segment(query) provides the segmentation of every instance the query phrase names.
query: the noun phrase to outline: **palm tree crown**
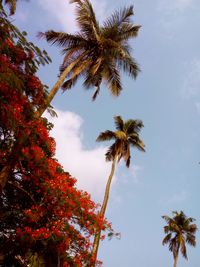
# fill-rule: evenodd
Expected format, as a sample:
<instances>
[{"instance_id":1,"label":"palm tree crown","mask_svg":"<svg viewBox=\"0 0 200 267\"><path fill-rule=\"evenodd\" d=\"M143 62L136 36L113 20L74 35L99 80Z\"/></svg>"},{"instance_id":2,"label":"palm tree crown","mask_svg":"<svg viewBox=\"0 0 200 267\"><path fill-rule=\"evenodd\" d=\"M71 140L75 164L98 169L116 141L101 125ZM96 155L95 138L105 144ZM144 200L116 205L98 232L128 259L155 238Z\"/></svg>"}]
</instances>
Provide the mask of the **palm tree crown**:
<instances>
[{"instance_id":1,"label":"palm tree crown","mask_svg":"<svg viewBox=\"0 0 200 267\"><path fill-rule=\"evenodd\" d=\"M46 40L52 44L55 44L63 48L64 59L60 69L61 75L67 67L71 66L71 67L62 84L62 90L70 89L81 75L84 79L83 85L87 89L92 87L96 87L96 90L93 96L93 101L99 93L102 81L106 82L110 91L113 96L118 96L122 89L120 74L120 70L121 68L132 77L135 79L139 71L139 67L135 60L131 55L131 49L128 43L129 39L136 37L140 26L135 26L131 20L131 16L134 15L133 10L133 6L127 7L117 11L100 26L97 20L91 4L88 0L71 0L70 2L76 4L76 19L80 30L75 34L70 34L62 32L56 32L52 30L48 31L40 35L46 38Z\"/></svg>"},{"instance_id":2,"label":"palm tree crown","mask_svg":"<svg viewBox=\"0 0 200 267\"><path fill-rule=\"evenodd\" d=\"M173 217L171 218L167 215L161 217L168 223L165 227L164 225L164 231L166 235L162 242L163 245L169 244L169 250L173 253L174 259L178 257L179 250L180 250L183 257L187 259L187 255L186 244L187 243L192 246L196 246L196 241L195 234L197 230L197 226L193 223L195 219L186 216L183 211L179 212L175 211L171 213L173 213Z\"/></svg>"},{"instance_id":3,"label":"palm tree crown","mask_svg":"<svg viewBox=\"0 0 200 267\"><path fill-rule=\"evenodd\" d=\"M134 120L130 119L126 121L122 121L124 120L119 116L115 116L114 118L116 129L118 131L112 131L108 130L104 132L100 133L100 134L97 139L97 141L102 141L115 140L115 141L109 148L106 154L106 160L109 161L113 161L115 158L118 162L122 158L124 158L127 167L129 167L131 158L130 151L131 146L135 147L141 151L145 151L145 146L142 140L140 139L139 134L140 131L143 126L143 124L141 120Z\"/></svg>"}]
</instances>

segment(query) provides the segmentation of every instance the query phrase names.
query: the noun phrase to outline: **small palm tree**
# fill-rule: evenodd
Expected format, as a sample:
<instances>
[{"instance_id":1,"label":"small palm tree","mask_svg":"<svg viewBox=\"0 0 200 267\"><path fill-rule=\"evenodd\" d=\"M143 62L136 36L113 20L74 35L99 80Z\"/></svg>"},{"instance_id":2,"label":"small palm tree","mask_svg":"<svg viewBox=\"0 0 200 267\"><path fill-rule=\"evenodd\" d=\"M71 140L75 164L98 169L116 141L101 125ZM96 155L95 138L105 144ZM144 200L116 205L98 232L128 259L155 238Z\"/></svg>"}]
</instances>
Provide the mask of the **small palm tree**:
<instances>
[{"instance_id":1,"label":"small palm tree","mask_svg":"<svg viewBox=\"0 0 200 267\"><path fill-rule=\"evenodd\" d=\"M51 90L45 104L47 105L38 111L38 116L40 116L51 102L60 87L64 90L69 89L74 86L80 76L84 78L83 86L87 89L92 87L96 87L96 90L93 96L93 100L95 100L100 90L100 86L103 81L107 84L110 91L113 96L118 96L122 89L120 74L121 69L135 79L139 71L139 67L135 60L131 55L131 48L128 42L130 39L136 37L140 26L134 25L131 19L133 12L133 6L127 7L113 13L112 16L105 21L101 27L97 20L92 6L89 0L71 0L70 3L76 3L76 20L80 29L78 33L74 34L70 34L63 32L56 32L52 30L39 34L40 37L46 38L47 42L60 46L64 55L64 59L60 69L60 75L58 80Z\"/></svg>"},{"instance_id":2,"label":"small palm tree","mask_svg":"<svg viewBox=\"0 0 200 267\"><path fill-rule=\"evenodd\" d=\"M100 215L103 219L104 217L108 201L111 183L114 174L116 162L119 162L122 157L125 161L127 167L129 167L131 158L130 151L131 146L140 150L141 151L145 151L145 146L143 142L139 137L139 133L143 125L142 121L138 120L134 120L130 119L124 122L121 116L115 116L114 118L116 129L116 131L112 131L108 130L102 133L98 136L97 141L105 141L114 140L114 142L108 149L107 153L105 154L106 158L106 161L112 161L112 165L111 172L108 179L105 192L102 206L100 211ZM96 261L99 244L100 240L101 232L100 229L96 234L94 239L92 255L95 261Z\"/></svg>"},{"instance_id":3,"label":"small palm tree","mask_svg":"<svg viewBox=\"0 0 200 267\"><path fill-rule=\"evenodd\" d=\"M162 217L167 223L166 227L165 225L164 227L164 231L166 235L162 242L163 245L169 244L169 250L173 253L174 263L174 267L176 267L179 253L180 250L182 255L182 256L187 259L187 255L186 244L187 243L195 248L196 242L195 234L197 230L197 226L193 223L195 219L188 217L181 211L179 212L176 211L172 212L173 216L171 219L169 216L162 216Z\"/></svg>"}]
</instances>

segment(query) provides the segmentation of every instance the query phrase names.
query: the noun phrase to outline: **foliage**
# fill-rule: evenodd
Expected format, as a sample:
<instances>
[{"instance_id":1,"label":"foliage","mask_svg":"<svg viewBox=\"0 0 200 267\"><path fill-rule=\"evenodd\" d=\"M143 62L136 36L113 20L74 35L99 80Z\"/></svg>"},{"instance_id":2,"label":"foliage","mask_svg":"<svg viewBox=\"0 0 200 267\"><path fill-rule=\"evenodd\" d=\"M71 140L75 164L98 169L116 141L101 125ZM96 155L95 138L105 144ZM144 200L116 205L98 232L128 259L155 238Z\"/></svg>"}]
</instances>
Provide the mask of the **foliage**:
<instances>
[{"instance_id":1,"label":"foliage","mask_svg":"<svg viewBox=\"0 0 200 267\"><path fill-rule=\"evenodd\" d=\"M120 71L121 69L135 79L139 71L139 67L135 60L131 54L131 48L128 41L137 36L140 26L136 25L130 20L133 15L133 6L127 7L115 12L101 25L99 23L96 18L93 8L89 0L71 0L70 2L76 4L76 20L80 31L75 34L70 34L63 32L57 32L50 30L44 33L40 33L40 36L45 38L49 43L57 45L63 49L64 59L60 69L62 74L69 67L69 70L63 78L61 74L59 79L63 79L61 83L63 90L69 89L74 86L80 76L83 76L84 80L83 84L86 89L96 87L96 90L93 96L93 100L95 100L100 91L100 86L102 82L106 83L110 91L113 96L118 96L122 90L122 86L120 76Z\"/></svg>"},{"instance_id":2,"label":"foliage","mask_svg":"<svg viewBox=\"0 0 200 267\"><path fill-rule=\"evenodd\" d=\"M45 88L35 74L39 64L38 56L44 59L42 54L31 44L27 42L21 33L8 21L5 13L1 9L0 61L0 171L9 164L9 175L0 197L0 217L1 221L0 228L0 251L4 252L6 266L25 266L32 261L37 261L46 266L57 266L59 261L60 266L90 266L92 260L91 255L91 239L97 228L105 230L108 226L107 222L97 215L97 206L86 192L78 190L75 185L76 181L70 174L64 171L62 167L55 158L55 142L49 135L52 125L45 119L35 117L36 110L44 103L46 96Z\"/></svg>"},{"instance_id":3,"label":"foliage","mask_svg":"<svg viewBox=\"0 0 200 267\"><path fill-rule=\"evenodd\" d=\"M144 147L145 147L144 143L143 142L139 137L139 133L143 125L142 121L129 119L130 120L125 121L120 117L122 116L115 116L114 118L116 129L116 131L112 131L108 130L104 132L100 133L100 134L97 139L98 143L100 141L106 141L113 140L115 141L109 148L106 154L106 160L108 161L112 161L117 158L118 162L119 162L121 158L125 158L124 159L128 168L130 164L131 155L130 154L130 148L131 146L136 148L140 150L141 151L145 151Z\"/></svg>"}]
</instances>

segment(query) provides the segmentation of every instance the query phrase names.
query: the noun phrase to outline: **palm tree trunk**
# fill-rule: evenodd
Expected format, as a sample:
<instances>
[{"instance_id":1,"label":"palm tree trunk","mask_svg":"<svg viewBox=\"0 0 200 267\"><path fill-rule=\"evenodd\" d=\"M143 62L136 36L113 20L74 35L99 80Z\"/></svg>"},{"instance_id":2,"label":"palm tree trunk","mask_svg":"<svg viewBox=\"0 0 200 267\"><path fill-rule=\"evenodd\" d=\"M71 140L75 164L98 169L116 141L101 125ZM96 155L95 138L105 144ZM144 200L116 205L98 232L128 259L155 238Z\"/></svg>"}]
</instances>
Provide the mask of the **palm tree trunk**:
<instances>
[{"instance_id":1,"label":"palm tree trunk","mask_svg":"<svg viewBox=\"0 0 200 267\"><path fill-rule=\"evenodd\" d=\"M111 184L115 169L115 158L112 163L111 171L107 182L105 191L103 203L99 214L103 219L105 214L105 213L109 197L110 189ZM94 241L93 245L92 256L94 260L94 267L95 267L95 264L97 256L99 245L100 241L101 231L102 230L98 229L96 234L95 235Z\"/></svg>"},{"instance_id":2,"label":"palm tree trunk","mask_svg":"<svg viewBox=\"0 0 200 267\"><path fill-rule=\"evenodd\" d=\"M177 265L178 258L178 254L177 254L174 259L174 263L173 267L176 267Z\"/></svg>"},{"instance_id":3,"label":"palm tree trunk","mask_svg":"<svg viewBox=\"0 0 200 267\"><path fill-rule=\"evenodd\" d=\"M43 107L39 108L39 109L36 114L36 118L37 118L41 117L44 112L50 104L54 97L58 91L59 89L62 85L65 79L75 66L87 53L88 52L84 52L74 61L67 67L65 69L61 74L59 77L59 78L55 84L52 88L47 98Z\"/></svg>"}]
</instances>

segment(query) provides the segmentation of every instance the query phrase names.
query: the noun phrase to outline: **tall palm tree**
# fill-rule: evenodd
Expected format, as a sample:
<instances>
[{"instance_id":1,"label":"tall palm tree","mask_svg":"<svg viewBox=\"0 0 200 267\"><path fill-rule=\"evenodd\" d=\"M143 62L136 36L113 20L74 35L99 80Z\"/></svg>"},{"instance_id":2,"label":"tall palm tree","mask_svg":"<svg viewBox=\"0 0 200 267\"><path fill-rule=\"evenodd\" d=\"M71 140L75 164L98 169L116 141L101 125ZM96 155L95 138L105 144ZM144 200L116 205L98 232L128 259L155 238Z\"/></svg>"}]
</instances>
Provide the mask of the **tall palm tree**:
<instances>
[{"instance_id":1,"label":"tall palm tree","mask_svg":"<svg viewBox=\"0 0 200 267\"><path fill-rule=\"evenodd\" d=\"M169 245L169 249L173 254L174 261L174 265L172 266L176 267L179 253L180 250L182 255L182 256L187 259L187 255L186 244L187 243L195 248L196 242L195 234L197 230L197 226L193 223L195 220L194 218L188 217L181 210L180 212L174 211L173 213L172 211L173 217L171 218L165 215L161 217L168 223L165 227L164 225L164 231L166 235L163 240L162 243L164 245L168 244Z\"/></svg>"},{"instance_id":2,"label":"tall palm tree","mask_svg":"<svg viewBox=\"0 0 200 267\"><path fill-rule=\"evenodd\" d=\"M93 8L89 0L70 0L70 3L76 3L76 20L80 30L75 34L70 34L63 32L56 32L52 30L39 34L39 36L45 38L49 43L57 45L62 48L64 59L60 69L60 75L58 80L52 88L46 101L46 105L38 111L38 116L40 116L51 102L60 87L64 90L70 89L77 81L80 76L84 77L83 84L86 89L93 87L97 87L93 96L93 100L95 100L100 90L100 86L103 81L106 83L113 96L118 96L122 89L120 74L121 69L135 79L139 71L139 67L135 60L131 55L131 48L128 42L130 39L137 36L140 26L136 25L130 20L133 15L133 6L126 7L118 11L115 11L101 26L96 18Z\"/></svg>"},{"instance_id":3,"label":"tall palm tree","mask_svg":"<svg viewBox=\"0 0 200 267\"><path fill-rule=\"evenodd\" d=\"M112 131L108 130L102 133L98 136L97 141L105 141L114 140L114 143L109 147L107 152L105 155L106 157L106 161L112 161L112 165L111 170L106 186L103 202L100 212L100 215L103 219L104 217L108 201L111 183L114 174L116 162L119 162L122 157L125 161L127 167L131 166L130 165L130 161L131 157L130 152L131 147L136 148L141 151L145 151L145 146L143 142L139 137L139 133L143 125L142 121L129 119L130 120L125 121L119 116L114 116L114 120L116 128L116 131ZM92 255L95 261L96 261L99 244L100 240L101 232L100 229L96 234L94 239Z\"/></svg>"}]
</instances>

